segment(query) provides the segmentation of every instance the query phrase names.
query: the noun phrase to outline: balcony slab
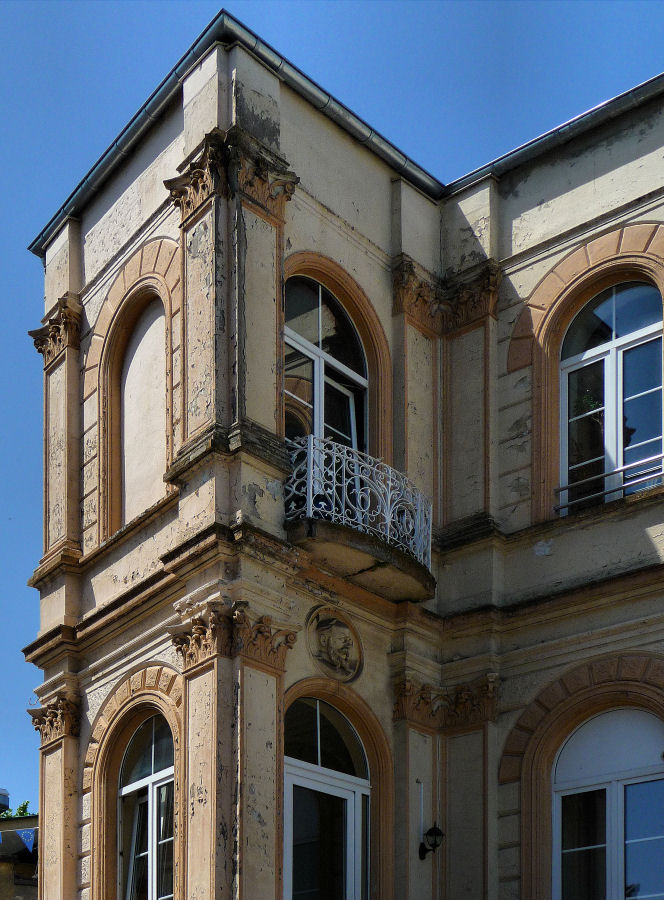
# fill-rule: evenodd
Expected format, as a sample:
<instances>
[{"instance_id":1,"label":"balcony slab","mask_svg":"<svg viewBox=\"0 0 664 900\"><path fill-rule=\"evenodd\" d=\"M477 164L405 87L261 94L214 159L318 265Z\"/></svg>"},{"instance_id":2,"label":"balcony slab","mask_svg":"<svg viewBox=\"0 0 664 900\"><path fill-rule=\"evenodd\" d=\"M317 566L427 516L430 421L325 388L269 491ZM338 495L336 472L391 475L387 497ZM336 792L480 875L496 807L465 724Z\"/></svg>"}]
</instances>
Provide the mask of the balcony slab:
<instances>
[{"instance_id":1,"label":"balcony slab","mask_svg":"<svg viewBox=\"0 0 664 900\"><path fill-rule=\"evenodd\" d=\"M430 571L408 554L394 548L375 537L349 527L320 520L303 518L287 522L286 526L288 538L291 543L304 548L311 554L312 562L320 568L343 578L348 582L395 603L406 601L420 602L433 598L437 584Z\"/></svg>"}]
</instances>

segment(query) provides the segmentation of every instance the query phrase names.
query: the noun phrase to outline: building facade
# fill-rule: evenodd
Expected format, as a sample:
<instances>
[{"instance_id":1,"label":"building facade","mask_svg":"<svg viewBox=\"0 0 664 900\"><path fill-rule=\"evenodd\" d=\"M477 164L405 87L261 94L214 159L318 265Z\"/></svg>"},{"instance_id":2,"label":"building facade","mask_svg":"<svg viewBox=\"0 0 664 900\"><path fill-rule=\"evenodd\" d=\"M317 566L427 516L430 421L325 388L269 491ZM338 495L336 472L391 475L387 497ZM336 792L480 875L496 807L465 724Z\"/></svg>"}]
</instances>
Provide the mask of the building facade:
<instances>
[{"instance_id":1,"label":"building facade","mask_svg":"<svg viewBox=\"0 0 664 900\"><path fill-rule=\"evenodd\" d=\"M44 364L45 550L31 581L41 595L41 631L25 653L45 674L33 720L41 733L39 891L48 900L326 898L388 900L630 897L663 895L664 796L664 501L662 491L662 293L664 289L664 80L656 79L451 184L439 183L227 14L219 15L30 246L45 262L45 317L32 334Z\"/></svg>"}]
</instances>

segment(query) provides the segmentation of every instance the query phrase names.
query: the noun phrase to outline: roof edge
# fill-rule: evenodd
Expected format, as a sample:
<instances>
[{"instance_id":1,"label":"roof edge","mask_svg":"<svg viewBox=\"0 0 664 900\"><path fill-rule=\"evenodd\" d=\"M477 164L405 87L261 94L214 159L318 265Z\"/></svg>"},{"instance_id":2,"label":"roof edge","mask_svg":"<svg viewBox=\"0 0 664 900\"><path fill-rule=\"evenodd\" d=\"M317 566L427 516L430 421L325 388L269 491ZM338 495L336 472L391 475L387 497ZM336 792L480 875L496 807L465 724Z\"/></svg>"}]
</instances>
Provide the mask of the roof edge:
<instances>
[{"instance_id":1,"label":"roof edge","mask_svg":"<svg viewBox=\"0 0 664 900\"><path fill-rule=\"evenodd\" d=\"M447 197L489 176L499 177L507 172L520 166L590 130L664 93L664 72L635 87L590 109L461 177L450 182L444 188L443 195Z\"/></svg>"},{"instance_id":2,"label":"roof edge","mask_svg":"<svg viewBox=\"0 0 664 900\"><path fill-rule=\"evenodd\" d=\"M238 43L254 55L285 83L352 136L386 162L397 172L433 199L439 199L445 186L349 109L326 91L230 14L223 8L170 71L108 148L104 152L77 186L28 247L31 252L43 258L48 244L67 219L78 215L87 202L176 95L184 76L215 43Z\"/></svg>"}]
</instances>

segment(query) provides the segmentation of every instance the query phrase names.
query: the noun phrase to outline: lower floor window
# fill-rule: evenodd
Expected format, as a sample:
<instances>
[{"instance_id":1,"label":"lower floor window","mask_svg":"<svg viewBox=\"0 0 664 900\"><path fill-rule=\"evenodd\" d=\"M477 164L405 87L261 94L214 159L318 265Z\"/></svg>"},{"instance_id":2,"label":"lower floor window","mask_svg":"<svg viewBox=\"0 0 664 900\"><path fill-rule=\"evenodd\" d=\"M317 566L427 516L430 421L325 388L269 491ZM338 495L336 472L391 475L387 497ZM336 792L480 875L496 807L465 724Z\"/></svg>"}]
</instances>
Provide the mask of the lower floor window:
<instances>
[{"instance_id":1,"label":"lower floor window","mask_svg":"<svg viewBox=\"0 0 664 900\"><path fill-rule=\"evenodd\" d=\"M367 763L361 743L350 723L328 703L311 698L302 698L289 708L286 718L285 740L284 863L284 900L365 900L368 896L369 786Z\"/></svg>"},{"instance_id":2,"label":"lower floor window","mask_svg":"<svg viewBox=\"0 0 664 900\"><path fill-rule=\"evenodd\" d=\"M619 900L631 898L664 899L664 767L661 760L664 747L664 722L641 710L624 709L605 713L588 721L576 731L561 750L554 772L554 848L553 895L556 900Z\"/></svg>"},{"instance_id":3,"label":"lower floor window","mask_svg":"<svg viewBox=\"0 0 664 900\"><path fill-rule=\"evenodd\" d=\"M125 753L121 770L119 796L119 849L118 896L127 900L171 900L173 896L174 805L173 760L173 742L169 726L161 716L153 716L139 727L132 738Z\"/></svg>"}]
</instances>

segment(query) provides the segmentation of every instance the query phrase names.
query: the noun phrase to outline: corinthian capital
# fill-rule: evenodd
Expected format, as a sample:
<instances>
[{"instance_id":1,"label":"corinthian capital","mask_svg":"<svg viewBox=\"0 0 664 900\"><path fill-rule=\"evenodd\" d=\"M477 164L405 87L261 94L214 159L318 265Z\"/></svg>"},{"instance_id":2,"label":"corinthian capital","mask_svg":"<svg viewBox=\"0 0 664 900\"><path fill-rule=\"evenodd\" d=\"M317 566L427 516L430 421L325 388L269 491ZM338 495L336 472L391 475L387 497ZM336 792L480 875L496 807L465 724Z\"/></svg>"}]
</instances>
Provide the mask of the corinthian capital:
<instances>
[{"instance_id":1,"label":"corinthian capital","mask_svg":"<svg viewBox=\"0 0 664 900\"><path fill-rule=\"evenodd\" d=\"M69 292L58 300L53 314L49 318L46 324L39 328L28 332L29 336L33 338L34 344L39 353L43 354L45 366L49 364L67 348L78 349L79 344L82 307L78 301L78 296Z\"/></svg>"},{"instance_id":2,"label":"corinthian capital","mask_svg":"<svg viewBox=\"0 0 664 900\"><path fill-rule=\"evenodd\" d=\"M443 328L447 333L479 321L488 316L494 315L502 273L498 264L493 260L489 259L480 267L443 283L438 306L443 315Z\"/></svg>"},{"instance_id":3,"label":"corinthian capital","mask_svg":"<svg viewBox=\"0 0 664 900\"><path fill-rule=\"evenodd\" d=\"M79 705L76 699L64 696L58 696L41 707L27 710L32 718L35 729L40 732L42 746L55 740L68 736L79 736Z\"/></svg>"}]
</instances>

